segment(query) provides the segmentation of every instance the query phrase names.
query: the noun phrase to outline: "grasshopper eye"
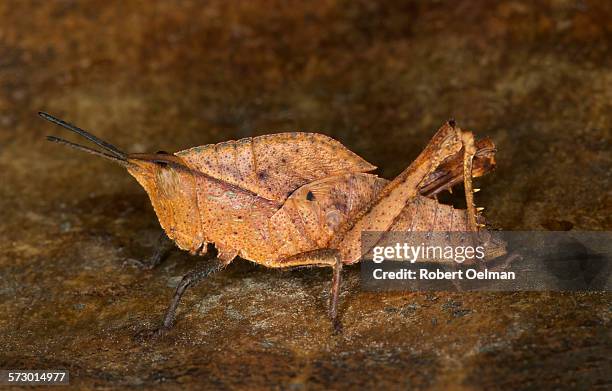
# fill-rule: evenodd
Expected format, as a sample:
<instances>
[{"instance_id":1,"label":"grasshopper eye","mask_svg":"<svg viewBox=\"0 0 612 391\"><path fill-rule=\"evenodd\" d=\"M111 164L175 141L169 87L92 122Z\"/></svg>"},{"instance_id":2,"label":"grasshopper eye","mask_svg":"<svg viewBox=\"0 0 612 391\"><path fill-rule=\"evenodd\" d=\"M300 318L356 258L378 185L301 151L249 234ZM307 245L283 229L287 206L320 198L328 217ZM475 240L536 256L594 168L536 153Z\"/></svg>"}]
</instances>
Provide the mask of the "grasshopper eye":
<instances>
[{"instance_id":1,"label":"grasshopper eye","mask_svg":"<svg viewBox=\"0 0 612 391\"><path fill-rule=\"evenodd\" d=\"M312 191L308 191L307 196L306 194L306 199L309 201L313 201L315 198L314 193L313 195Z\"/></svg>"}]
</instances>

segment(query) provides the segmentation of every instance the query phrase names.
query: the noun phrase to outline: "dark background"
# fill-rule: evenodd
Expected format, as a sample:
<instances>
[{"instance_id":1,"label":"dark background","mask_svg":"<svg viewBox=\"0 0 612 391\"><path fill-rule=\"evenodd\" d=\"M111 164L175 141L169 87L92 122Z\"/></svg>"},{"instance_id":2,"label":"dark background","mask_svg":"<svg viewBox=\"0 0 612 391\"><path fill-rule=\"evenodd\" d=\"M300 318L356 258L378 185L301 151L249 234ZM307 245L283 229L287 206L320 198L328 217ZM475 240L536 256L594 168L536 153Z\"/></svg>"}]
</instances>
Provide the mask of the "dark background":
<instances>
[{"instance_id":1,"label":"dark background","mask_svg":"<svg viewBox=\"0 0 612 391\"><path fill-rule=\"evenodd\" d=\"M341 336L332 335L325 308L330 278L329 270L270 271L241 260L186 294L174 330L157 341L136 342L132 335L159 322L178 279L200 260L178 252L151 273L121 266L124 258L139 258L149 254L159 227L145 193L120 167L43 141L46 134L68 134L35 116L42 109L77 124L130 152L174 151L203 144L280 131L317 131L333 136L378 167L380 175L391 178L407 166L443 122L453 116L460 126L493 138L498 146L498 170L481 181L477 200L494 226L510 230L610 230L611 220L612 1L423 1L417 2L321 1L317 2L263 1L154 2L150 1L11 1L0 2L0 331L0 368L70 369L72 384L86 388L118 386L280 389L371 387L456 388L605 388L610 386L610 293L361 293L358 266L346 270L340 308L345 330Z\"/></svg>"}]
</instances>

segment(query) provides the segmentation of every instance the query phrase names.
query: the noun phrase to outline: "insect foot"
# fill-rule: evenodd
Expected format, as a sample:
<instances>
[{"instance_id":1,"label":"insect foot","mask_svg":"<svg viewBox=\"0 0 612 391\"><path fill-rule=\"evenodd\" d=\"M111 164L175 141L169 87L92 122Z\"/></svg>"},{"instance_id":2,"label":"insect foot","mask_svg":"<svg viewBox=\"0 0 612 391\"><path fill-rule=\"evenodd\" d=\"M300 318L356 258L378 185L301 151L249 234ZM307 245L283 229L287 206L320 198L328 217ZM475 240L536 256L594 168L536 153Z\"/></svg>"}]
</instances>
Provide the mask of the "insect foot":
<instances>
[{"instance_id":1,"label":"insect foot","mask_svg":"<svg viewBox=\"0 0 612 391\"><path fill-rule=\"evenodd\" d=\"M125 258L122 263L122 267L134 267L141 270L150 270L154 269L157 264L153 262L152 263L150 258L146 260L139 260L131 258Z\"/></svg>"},{"instance_id":2,"label":"insect foot","mask_svg":"<svg viewBox=\"0 0 612 391\"><path fill-rule=\"evenodd\" d=\"M169 255L171 251L175 248L174 244L167 236L163 231L157 240L153 254L145 260L139 260L131 258L125 258L122 264L123 267L130 266L135 267L142 270L151 270L164 261Z\"/></svg>"},{"instance_id":3,"label":"insect foot","mask_svg":"<svg viewBox=\"0 0 612 391\"><path fill-rule=\"evenodd\" d=\"M340 320L336 318L337 319L332 319L332 331L333 335L338 335L342 334L343 330L343 326L341 321Z\"/></svg>"},{"instance_id":4,"label":"insect foot","mask_svg":"<svg viewBox=\"0 0 612 391\"><path fill-rule=\"evenodd\" d=\"M139 331L133 336L133 340L137 342L145 342L163 337L169 330L169 328L162 326L162 327L151 329L144 329Z\"/></svg>"}]
</instances>

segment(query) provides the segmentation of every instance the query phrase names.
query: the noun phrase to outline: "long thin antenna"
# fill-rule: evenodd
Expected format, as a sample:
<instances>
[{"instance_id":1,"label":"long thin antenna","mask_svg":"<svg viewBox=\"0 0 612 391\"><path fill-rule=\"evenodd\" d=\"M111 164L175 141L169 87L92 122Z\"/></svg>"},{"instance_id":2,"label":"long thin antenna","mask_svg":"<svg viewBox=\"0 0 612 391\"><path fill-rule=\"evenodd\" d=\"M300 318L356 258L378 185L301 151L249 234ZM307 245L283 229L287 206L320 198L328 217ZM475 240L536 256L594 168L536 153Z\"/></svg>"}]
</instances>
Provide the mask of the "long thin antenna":
<instances>
[{"instance_id":1,"label":"long thin antenna","mask_svg":"<svg viewBox=\"0 0 612 391\"><path fill-rule=\"evenodd\" d=\"M116 157L122 160L126 160L126 154L113 145L100 139L86 131L44 112L37 113L44 119L74 132L86 138L101 147L105 149ZM64 143L73 144L61 139L57 139L66 142ZM86 148L87 147L78 146L82 148Z\"/></svg>"},{"instance_id":2,"label":"long thin antenna","mask_svg":"<svg viewBox=\"0 0 612 391\"><path fill-rule=\"evenodd\" d=\"M98 151L91 148L80 145L54 136L47 136L47 140L53 142L69 146L70 147L79 150L111 160L115 162L124 166L128 164L126 159L117 157L113 155Z\"/></svg>"}]
</instances>

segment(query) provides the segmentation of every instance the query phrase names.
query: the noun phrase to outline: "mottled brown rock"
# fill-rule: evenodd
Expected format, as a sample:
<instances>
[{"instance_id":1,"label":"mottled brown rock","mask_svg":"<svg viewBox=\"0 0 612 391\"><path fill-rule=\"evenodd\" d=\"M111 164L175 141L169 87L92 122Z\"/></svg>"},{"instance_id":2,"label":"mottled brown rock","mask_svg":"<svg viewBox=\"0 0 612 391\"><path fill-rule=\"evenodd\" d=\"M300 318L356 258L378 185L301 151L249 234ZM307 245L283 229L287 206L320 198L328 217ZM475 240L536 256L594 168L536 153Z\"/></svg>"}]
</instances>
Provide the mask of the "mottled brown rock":
<instances>
[{"instance_id":1,"label":"mottled brown rock","mask_svg":"<svg viewBox=\"0 0 612 391\"><path fill-rule=\"evenodd\" d=\"M350 1L298 2L277 1L92 2L0 2L0 252L0 368L69 368L74 389L389 389L605 389L610 382L610 293L367 293L359 288L359 266L345 267L342 300L343 335L332 336L325 312L330 270L309 269L279 272L238 261L185 295L175 330L152 344L132 341L135 331L158 324L178 278L204 259L175 253L157 270L146 272L120 266L126 257L141 258L149 255L160 228L145 192L120 168L54 146L43 140L50 128L35 115L39 109L58 114L133 152L176 151L195 146L296 129L328 134L380 168L380 177L393 178L417 157L441 121L454 116L460 125L496 140L496 174L479 179L476 200L493 226L509 230L561 229L612 230L610 128L612 122L610 48L612 5L609 1L482 1L392 2ZM440 201L459 203L460 193L439 193Z\"/></svg>"}]
</instances>

